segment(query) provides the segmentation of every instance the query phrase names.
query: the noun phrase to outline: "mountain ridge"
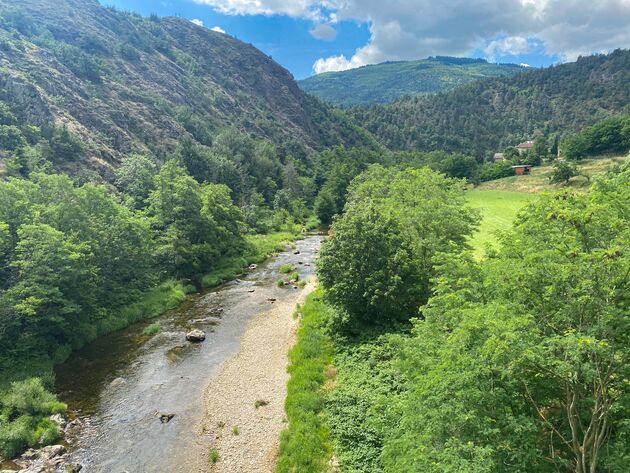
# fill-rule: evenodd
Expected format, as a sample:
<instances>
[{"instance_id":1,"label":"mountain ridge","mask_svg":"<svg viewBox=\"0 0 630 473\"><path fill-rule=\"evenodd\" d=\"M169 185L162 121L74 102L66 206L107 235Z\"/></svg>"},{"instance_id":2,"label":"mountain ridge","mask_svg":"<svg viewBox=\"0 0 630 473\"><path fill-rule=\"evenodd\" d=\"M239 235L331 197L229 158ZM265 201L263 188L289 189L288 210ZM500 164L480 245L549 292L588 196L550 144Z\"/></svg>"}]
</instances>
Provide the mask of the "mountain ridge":
<instances>
[{"instance_id":1,"label":"mountain ridge","mask_svg":"<svg viewBox=\"0 0 630 473\"><path fill-rule=\"evenodd\" d=\"M525 67L514 64L494 64L480 58L463 58L444 56L432 56L425 59L410 61L388 61L345 71L325 72L297 82L303 90L333 104L346 106L387 103L406 96L430 94L450 90L472 81L492 77L510 75L523 71Z\"/></svg>"}]
</instances>

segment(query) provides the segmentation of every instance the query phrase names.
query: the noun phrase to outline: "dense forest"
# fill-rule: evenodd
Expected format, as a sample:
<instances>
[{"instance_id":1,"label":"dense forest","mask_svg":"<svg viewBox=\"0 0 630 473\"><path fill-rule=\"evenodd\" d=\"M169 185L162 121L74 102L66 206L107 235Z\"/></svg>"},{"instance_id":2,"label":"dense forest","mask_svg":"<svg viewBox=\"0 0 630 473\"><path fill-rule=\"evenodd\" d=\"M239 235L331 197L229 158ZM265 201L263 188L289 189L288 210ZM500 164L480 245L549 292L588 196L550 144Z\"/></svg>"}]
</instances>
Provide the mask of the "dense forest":
<instances>
[{"instance_id":1,"label":"dense forest","mask_svg":"<svg viewBox=\"0 0 630 473\"><path fill-rule=\"evenodd\" d=\"M288 411L289 425L282 438L277 472L324 472L331 456L340 471L365 472L596 472L627 472L630 402L627 383L630 352L628 305L630 168L627 163L595 179L589 191L560 190L535 200L520 213L513 230L502 233L500 247L481 260L475 259L465 241L478 223L479 215L467 205L462 183L425 169L391 170L376 165L352 182L343 215L334 222L330 240L324 244L317 269L322 289L312 295L301 310L302 331L291 353Z\"/></svg>"},{"instance_id":2,"label":"dense forest","mask_svg":"<svg viewBox=\"0 0 630 473\"><path fill-rule=\"evenodd\" d=\"M559 139L564 135L614 115L630 113L630 51L618 50L613 53L579 58L576 62L563 64L543 69L531 70L509 77L489 79L468 84L453 91L426 97L408 98L388 105L359 107L352 109L351 115L389 148L426 151L439 150L465 153L482 159L541 133L553 139Z\"/></svg>"},{"instance_id":3,"label":"dense forest","mask_svg":"<svg viewBox=\"0 0 630 473\"><path fill-rule=\"evenodd\" d=\"M514 64L493 64L481 59L473 59L437 56L417 61L397 61L365 66L345 71L322 73L297 82L303 90L332 104L345 106L387 103L406 96L422 95L451 90L473 81L492 77L507 76L523 71L524 67Z\"/></svg>"}]
</instances>

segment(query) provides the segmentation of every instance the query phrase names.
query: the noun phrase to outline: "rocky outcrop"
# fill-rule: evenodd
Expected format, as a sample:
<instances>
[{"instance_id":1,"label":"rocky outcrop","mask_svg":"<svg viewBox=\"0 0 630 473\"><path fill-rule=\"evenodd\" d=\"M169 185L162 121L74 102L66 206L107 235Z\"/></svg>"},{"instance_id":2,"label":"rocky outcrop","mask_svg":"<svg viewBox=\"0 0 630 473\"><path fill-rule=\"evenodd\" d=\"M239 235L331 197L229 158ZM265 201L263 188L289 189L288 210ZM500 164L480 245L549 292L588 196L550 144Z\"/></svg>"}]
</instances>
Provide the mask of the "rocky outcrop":
<instances>
[{"instance_id":1,"label":"rocky outcrop","mask_svg":"<svg viewBox=\"0 0 630 473\"><path fill-rule=\"evenodd\" d=\"M205 340L206 336L205 332L201 330L197 329L191 331L186 334L186 340L192 342L196 343L197 342L201 342Z\"/></svg>"}]
</instances>

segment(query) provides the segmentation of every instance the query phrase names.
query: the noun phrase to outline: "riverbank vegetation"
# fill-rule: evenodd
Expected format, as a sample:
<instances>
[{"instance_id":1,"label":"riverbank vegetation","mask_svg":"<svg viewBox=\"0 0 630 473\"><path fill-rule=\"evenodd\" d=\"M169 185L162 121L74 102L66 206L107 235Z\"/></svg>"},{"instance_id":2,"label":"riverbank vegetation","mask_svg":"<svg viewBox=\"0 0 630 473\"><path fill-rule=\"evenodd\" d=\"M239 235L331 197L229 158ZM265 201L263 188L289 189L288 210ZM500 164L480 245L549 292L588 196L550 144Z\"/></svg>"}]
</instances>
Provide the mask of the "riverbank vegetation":
<instances>
[{"instance_id":1,"label":"riverbank vegetation","mask_svg":"<svg viewBox=\"0 0 630 473\"><path fill-rule=\"evenodd\" d=\"M324 396L320 418L333 446L328 458L338 471L359 472L576 472L599 471L621 473L627 470L630 406L629 373L630 343L628 322L629 214L630 167L625 163L593 179L588 190L561 189L524 203L512 229L506 227L495 248L481 259L473 257L473 249L443 245L433 258L427 296L417 304L391 304L388 290L425 286L424 273L409 275L405 258L418 262L419 255L402 243L408 227L392 224L398 216L392 211L380 242L396 239L402 264L382 267L375 277L357 283L352 272L335 270L362 239L356 229L369 229L368 210L352 207L352 189L344 215L334 223L330 241L323 246L319 269L322 295L318 301L308 300L303 311L318 311L322 319L320 344L332 347L335 378L332 390L316 384L313 395ZM351 288L360 283L369 298L363 311L338 295L338 286ZM375 254L356 252L357 266L369 268Z\"/></svg>"}]
</instances>

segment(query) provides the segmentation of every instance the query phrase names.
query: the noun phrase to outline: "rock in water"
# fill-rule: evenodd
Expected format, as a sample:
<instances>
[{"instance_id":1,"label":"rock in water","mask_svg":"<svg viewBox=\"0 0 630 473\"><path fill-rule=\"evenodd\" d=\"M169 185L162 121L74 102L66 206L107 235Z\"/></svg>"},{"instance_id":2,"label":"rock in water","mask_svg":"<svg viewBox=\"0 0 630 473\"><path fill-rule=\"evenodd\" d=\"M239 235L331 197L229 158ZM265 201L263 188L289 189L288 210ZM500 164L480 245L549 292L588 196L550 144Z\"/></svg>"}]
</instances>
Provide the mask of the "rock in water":
<instances>
[{"instance_id":1,"label":"rock in water","mask_svg":"<svg viewBox=\"0 0 630 473\"><path fill-rule=\"evenodd\" d=\"M205 340L206 336L205 332L201 330L197 329L191 331L186 334L186 340L190 341L191 342L201 342Z\"/></svg>"},{"instance_id":2,"label":"rock in water","mask_svg":"<svg viewBox=\"0 0 630 473\"><path fill-rule=\"evenodd\" d=\"M161 422L163 423L167 423L175 417L175 414L171 413L161 413L159 417Z\"/></svg>"},{"instance_id":3,"label":"rock in water","mask_svg":"<svg viewBox=\"0 0 630 473\"><path fill-rule=\"evenodd\" d=\"M126 384L127 383L125 379L120 377L119 378L115 378L110 384L110 387L113 388L117 388Z\"/></svg>"}]
</instances>

